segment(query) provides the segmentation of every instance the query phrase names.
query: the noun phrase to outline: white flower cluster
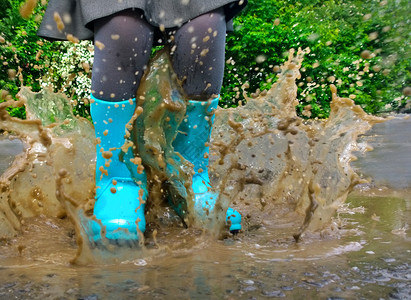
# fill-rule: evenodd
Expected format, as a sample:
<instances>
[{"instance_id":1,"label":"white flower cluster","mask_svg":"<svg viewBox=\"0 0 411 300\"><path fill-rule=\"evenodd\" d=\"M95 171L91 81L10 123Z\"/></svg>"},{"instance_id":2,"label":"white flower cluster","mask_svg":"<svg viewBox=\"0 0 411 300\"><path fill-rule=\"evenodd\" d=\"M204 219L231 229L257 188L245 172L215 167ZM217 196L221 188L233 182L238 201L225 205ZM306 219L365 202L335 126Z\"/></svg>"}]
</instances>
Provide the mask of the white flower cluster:
<instances>
[{"instance_id":1,"label":"white flower cluster","mask_svg":"<svg viewBox=\"0 0 411 300\"><path fill-rule=\"evenodd\" d=\"M62 92L72 99L74 105L83 105L89 97L91 90L91 70L93 63L94 51L92 43L89 41L82 41L74 45L72 42L61 42L58 44L59 50L56 55L49 57L49 61L45 63L47 71L40 81L41 86L46 87L50 87L55 91Z\"/></svg>"}]
</instances>

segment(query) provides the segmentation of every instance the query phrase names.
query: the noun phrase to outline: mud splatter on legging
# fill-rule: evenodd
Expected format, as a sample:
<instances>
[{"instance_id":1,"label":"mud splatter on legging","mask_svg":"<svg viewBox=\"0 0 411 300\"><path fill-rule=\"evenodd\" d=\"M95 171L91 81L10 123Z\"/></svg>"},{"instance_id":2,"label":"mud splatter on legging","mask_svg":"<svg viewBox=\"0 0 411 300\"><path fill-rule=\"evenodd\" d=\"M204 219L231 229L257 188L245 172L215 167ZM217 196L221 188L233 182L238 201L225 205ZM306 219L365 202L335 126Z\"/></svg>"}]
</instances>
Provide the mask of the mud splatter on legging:
<instances>
[{"instance_id":1,"label":"mud splatter on legging","mask_svg":"<svg viewBox=\"0 0 411 300\"><path fill-rule=\"evenodd\" d=\"M126 10L107 17L99 19L94 22L95 45L95 54L92 78L92 93L97 98L110 101L120 101L134 98L143 74L148 62L153 44L155 28L146 21L141 10ZM226 27L226 23L223 9L219 9L200 16L192 20L175 30L165 30L163 43L168 44L171 50L171 54L173 67L179 78L183 83L184 90L191 99L206 100L220 93L223 77Z\"/></svg>"}]
</instances>

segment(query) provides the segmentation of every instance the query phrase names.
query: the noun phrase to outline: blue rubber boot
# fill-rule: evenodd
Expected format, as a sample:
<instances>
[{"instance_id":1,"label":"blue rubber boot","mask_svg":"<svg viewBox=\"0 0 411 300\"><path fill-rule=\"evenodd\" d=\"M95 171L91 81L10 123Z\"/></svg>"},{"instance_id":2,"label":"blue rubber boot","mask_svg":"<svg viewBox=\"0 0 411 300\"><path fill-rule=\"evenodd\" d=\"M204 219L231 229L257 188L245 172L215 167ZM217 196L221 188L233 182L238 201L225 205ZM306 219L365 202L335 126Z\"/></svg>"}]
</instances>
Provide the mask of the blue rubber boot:
<instances>
[{"instance_id":1,"label":"blue rubber boot","mask_svg":"<svg viewBox=\"0 0 411 300\"><path fill-rule=\"evenodd\" d=\"M95 129L95 135L100 141L96 147L97 154L96 167L96 200L94 208L94 215L105 227L104 231L97 222L93 222L91 240L96 241L101 240L101 233L105 234L105 238L113 240L138 240L140 235L145 231L146 225L144 214L145 202L147 198L147 181L145 172L130 160L133 156L131 146L126 154L120 149L126 143L126 126L132 117L136 107L135 101L110 102L97 99L92 96L91 113Z\"/></svg>"},{"instance_id":2,"label":"blue rubber boot","mask_svg":"<svg viewBox=\"0 0 411 300\"><path fill-rule=\"evenodd\" d=\"M210 190L211 186L208 171L209 157L209 149L208 144L210 140L212 125L215 117L213 112L218 106L218 98L208 101L198 101L190 100L187 106L186 117L183 121L178 129L179 131L173 143L174 150L180 154L194 165L194 172L192 188L195 195L195 208L199 211L210 211L214 209L215 203L218 197L218 194ZM230 226L230 231L235 233L241 230L241 215L235 210L228 208L226 216L226 221Z\"/></svg>"}]
</instances>

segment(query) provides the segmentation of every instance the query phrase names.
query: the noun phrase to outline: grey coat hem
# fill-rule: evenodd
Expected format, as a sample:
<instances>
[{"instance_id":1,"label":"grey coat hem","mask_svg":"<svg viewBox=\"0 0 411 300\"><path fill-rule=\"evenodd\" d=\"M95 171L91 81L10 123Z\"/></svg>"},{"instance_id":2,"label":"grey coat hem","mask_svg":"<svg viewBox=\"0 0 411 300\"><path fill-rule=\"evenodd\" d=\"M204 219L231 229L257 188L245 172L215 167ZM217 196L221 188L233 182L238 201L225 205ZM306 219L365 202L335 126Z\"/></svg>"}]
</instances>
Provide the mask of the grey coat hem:
<instances>
[{"instance_id":1,"label":"grey coat hem","mask_svg":"<svg viewBox=\"0 0 411 300\"><path fill-rule=\"evenodd\" d=\"M71 34L81 40L89 40L93 39L93 30L92 25L94 20L111 15L117 12L127 9L138 9L142 10L147 21L157 28L163 26L168 29L177 28L192 19L198 16L224 6L228 31L232 30L231 20L237 14L246 6L248 0L143 0L50 0L47 9L40 27L38 31L38 36L51 40L67 40L67 34ZM54 17L55 11L59 14L65 25L62 31L58 30Z\"/></svg>"}]
</instances>

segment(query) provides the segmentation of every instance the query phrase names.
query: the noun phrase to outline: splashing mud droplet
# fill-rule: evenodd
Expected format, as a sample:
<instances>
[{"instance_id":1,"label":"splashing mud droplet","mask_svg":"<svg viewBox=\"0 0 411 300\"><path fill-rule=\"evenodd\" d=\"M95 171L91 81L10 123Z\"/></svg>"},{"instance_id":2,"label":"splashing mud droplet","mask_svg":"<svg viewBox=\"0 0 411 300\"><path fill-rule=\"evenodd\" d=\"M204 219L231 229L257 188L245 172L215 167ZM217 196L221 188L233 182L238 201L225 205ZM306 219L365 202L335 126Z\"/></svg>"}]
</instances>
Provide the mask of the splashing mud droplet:
<instances>
[{"instance_id":1,"label":"splashing mud droplet","mask_svg":"<svg viewBox=\"0 0 411 300\"><path fill-rule=\"evenodd\" d=\"M104 151L102 155L104 159L105 158L106 159L110 159L112 156L112 152L110 151Z\"/></svg>"},{"instance_id":2,"label":"splashing mud droplet","mask_svg":"<svg viewBox=\"0 0 411 300\"><path fill-rule=\"evenodd\" d=\"M365 50L361 52L360 56L364 59L369 59L373 57L373 56L372 52L368 50Z\"/></svg>"},{"instance_id":3,"label":"splashing mud droplet","mask_svg":"<svg viewBox=\"0 0 411 300\"><path fill-rule=\"evenodd\" d=\"M411 87L405 87L402 92L404 96L411 96Z\"/></svg>"},{"instance_id":4,"label":"splashing mud droplet","mask_svg":"<svg viewBox=\"0 0 411 300\"><path fill-rule=\"evenodd\" d=\"M38 0L28 0L21 6L20 11L20 15L25 19L27 19L32 15L33 11L37 4Z\"/></svg>"},{"instance_id":5,"label":"splashing mud droplet","mask_svg":"<svg viewBox=\"0 0 411 300\"><path fill-rule=\"evenodd\" d=\"M65 27L62 19L59 13L57 12L55 12L54 15L54 21L56 22L57 28L59 32L62 32L64 28Z\"/></svg>"},{"instance_id":6,"label":"splashing mud droplet","mask_svg":"<svg viewBox=\"0 0 411 300\"><path fill-rule=\"evenodd\" d=\"M103 50L105 47L105 46L102 42L98 41L95 41L94 44L99 50Z\"/></svg>"},{"instance_id":7,"label":"splashing mud droplet","mask_svg":"<svg viewBox=\"0 0 411 300\"><path fill-rule=\"evenodd\" d=\"M10 69L7 71L8 77L10 80L14 80L16 78L17 72L15 69Z\"/></svg>"},{"instance_id":8,"label":"splashing mud droplet","mask_svg":"<svg viewBox=\"0 0 411 300\"><path fill-rule=\"evenodd\" d=\"M76 44L79 43L79 39L73 35L71 34L67 34L66 39L67 37L67 40L71 42Z\"/></svg>"}]
</instances>

